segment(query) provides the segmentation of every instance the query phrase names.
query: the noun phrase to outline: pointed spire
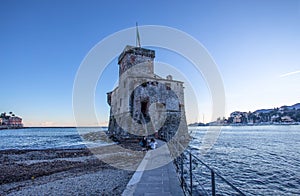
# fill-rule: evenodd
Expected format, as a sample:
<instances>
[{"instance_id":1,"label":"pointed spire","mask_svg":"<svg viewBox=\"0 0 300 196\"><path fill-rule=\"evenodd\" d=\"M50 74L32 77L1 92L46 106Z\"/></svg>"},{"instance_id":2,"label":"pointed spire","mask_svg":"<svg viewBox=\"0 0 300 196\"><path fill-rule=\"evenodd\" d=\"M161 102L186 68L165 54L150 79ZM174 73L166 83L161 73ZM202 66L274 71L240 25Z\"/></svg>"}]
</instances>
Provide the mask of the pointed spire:
<instances>
[{"instance_id":1,"label":"pointed spire","mask_svg":"<svg viewBox=\"0 0 300 196\"><path fill-rule=\"evenodd\" d=\"M138 28L138 24L136 21L136 47L141 47L140 38Z\"/></svg>"}]
</instances>

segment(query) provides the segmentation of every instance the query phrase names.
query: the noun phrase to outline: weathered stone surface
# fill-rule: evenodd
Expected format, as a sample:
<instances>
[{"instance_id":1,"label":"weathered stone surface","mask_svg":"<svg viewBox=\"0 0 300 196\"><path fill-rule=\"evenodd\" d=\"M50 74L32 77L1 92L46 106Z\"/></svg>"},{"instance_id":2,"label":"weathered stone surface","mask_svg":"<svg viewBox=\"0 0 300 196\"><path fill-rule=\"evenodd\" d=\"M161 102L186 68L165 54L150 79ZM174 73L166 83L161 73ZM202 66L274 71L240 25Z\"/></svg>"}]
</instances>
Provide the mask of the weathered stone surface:
<instances>
[{"instance_id":1,"label":"weathered stone surface","mask_svg":"<svg viewBox=\"0 0 300 196\"><path fill-rule=\"evenodd\" d=\"M155 51L138 47L126 46L124 50L121 54L118 59L119 69L119 76L122 75L122 74L133 66L139 64L147 62L148 63L153 64L153 60L155 56ZM152 70L150 65L149 69L150 67L149 71L153 73L153 68Z\"/></svg>"},{"instance_id":2,"label":"weathered stone surface","mask_svg":"<svg viewBox=\"0 0 300 196\"><path fill-rule=\"evenodd\" d=\"M111 107L108 134L115 139L120 141L135 138L140 138L143 136L150 136L156 133L158 137L167 141L173 138L177 133L186 138L187 129L184 106L184 100L183 83L179 81L173 80L172 76L168 75L166 80L154 74L154 67L153 62L155 55L155 51L137 47L127 46L119 57L119 85L111 92L107 93L107 102Z\"/></svg>"}]
</instances>

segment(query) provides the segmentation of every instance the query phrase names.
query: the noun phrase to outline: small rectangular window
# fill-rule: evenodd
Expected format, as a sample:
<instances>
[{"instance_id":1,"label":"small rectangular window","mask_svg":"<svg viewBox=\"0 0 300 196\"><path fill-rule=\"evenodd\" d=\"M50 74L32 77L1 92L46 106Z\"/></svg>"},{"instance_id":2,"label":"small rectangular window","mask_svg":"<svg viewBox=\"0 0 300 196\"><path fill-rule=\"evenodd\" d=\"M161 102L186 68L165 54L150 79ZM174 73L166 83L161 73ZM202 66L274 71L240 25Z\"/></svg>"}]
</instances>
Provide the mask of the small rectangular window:
<instances>
[{"instance_id":1,"label":"small rectangular window","mask_svg":"<svg viewBox=\"0 0 300 196\"><path fill-rule=\"evenodd\" d=\"M166 85L166 90L171 90L171 84L169 83L164 84Z\"/></svg>"}]
</instances>

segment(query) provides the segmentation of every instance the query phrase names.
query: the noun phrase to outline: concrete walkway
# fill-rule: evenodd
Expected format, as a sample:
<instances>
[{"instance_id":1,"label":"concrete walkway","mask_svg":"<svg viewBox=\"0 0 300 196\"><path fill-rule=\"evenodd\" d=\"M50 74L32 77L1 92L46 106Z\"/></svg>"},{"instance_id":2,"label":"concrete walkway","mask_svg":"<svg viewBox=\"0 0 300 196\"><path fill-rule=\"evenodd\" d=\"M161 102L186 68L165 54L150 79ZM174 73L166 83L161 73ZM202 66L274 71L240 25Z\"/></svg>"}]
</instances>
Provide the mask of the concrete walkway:
<instances>
[{"instance_id":1,"label":"concrete walkway","mask_svg":"<svg viewBox=\"0 0 300 196\"><path fill-rule=\"evenodd\" d=\"M147 152L143 160L139 166L137 170L127 185L125 190L122 195L125 196L131 195L138 196L155 196L159 195L163 196L172 195L176 195L183 196L184 194L181 188L179 180L176 173L175 168L171 159L170 152L165 142L157 140L158 144L158 148L155 150L151 150Z\"/></svg>"}]
</instances>

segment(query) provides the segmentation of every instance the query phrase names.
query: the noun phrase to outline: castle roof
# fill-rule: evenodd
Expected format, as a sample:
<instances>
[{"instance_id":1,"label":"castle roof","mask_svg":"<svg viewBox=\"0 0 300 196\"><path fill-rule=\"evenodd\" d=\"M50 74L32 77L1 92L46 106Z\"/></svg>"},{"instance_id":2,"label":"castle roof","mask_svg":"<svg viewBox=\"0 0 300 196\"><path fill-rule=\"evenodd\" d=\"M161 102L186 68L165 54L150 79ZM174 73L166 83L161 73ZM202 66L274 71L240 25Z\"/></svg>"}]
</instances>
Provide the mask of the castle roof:
<instances>
[{"instance_id":1,"label":"castle roof","mask_svg":"<svg viewBox=\"0 0 300 196\"><path fill-rule=\"evenodd\" d=\"M128 45L124 48L123 52L120 55L118 59L118 64L120 64L120 62L126 54L130 54L131 52L131 54L140 55L152 58L155 58L155 51L153 50L143 48L139 47L136 47Z\"/></svg>"}]
</instances>

